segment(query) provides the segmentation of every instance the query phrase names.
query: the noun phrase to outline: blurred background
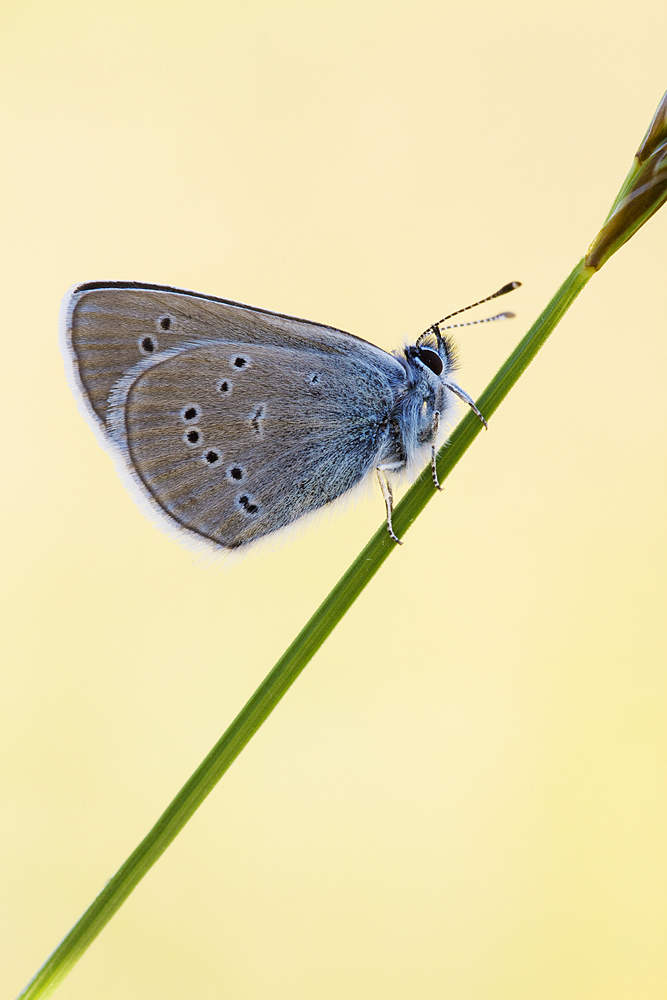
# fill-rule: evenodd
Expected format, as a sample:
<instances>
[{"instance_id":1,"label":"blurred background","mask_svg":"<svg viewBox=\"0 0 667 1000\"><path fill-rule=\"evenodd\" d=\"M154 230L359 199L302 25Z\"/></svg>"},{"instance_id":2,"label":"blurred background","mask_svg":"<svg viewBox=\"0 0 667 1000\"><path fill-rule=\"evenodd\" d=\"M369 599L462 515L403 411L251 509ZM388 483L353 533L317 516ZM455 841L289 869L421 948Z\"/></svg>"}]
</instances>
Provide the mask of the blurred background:
<instances>
[{"instance_id":1,"label":"blurred background","mask_svg":"<svg viewBox=\"0 0 667 1000\"><path fill-rule=\"evenodd\" d=\"M195 556L144 520L85 422L67 384L57 336L60 301L69 286L89 280L132 279L184 287L331 324L393 349L443 315L517 278L524 286L503 303L518 319L460 332L461 384L475 397L594 239L666 86L664 0L649 0L639 20L622 1L467 3L149 2L5 0L2 17L2 500L3 558L0 993L16 995L157 818L385 516L379 490L229 567ZM667 978L666 628L667 350L665 307L667 212L663 210L595 277L450 479L215 791L59 989L61 1000L379 998L664 1000Z\"/></svg>"}]
</instances>

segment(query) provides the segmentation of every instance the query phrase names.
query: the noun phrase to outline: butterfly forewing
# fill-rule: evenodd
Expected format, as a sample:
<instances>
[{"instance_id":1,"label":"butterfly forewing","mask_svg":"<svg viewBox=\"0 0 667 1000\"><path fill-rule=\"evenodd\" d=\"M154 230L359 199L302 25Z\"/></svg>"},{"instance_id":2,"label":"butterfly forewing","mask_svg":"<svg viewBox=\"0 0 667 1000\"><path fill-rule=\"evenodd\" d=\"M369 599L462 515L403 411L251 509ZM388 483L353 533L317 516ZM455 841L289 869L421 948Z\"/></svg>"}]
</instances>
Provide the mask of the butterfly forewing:
<instances>
[{"instance_id":1,"label":"butterfly forewing","mask_svg":"<svg viewBox=\"0 0 667 1000\"><path fill-rule=\"evenodd\" d=\"M110 393L119 380L139 362L183 346L214 341L221 341L289 347L302 350L312 347L322 355L355 353L356 357L367 356L376 366L396 372L400 367L394 358L375 346L344 332L330 327L216 298L164 287L136 284L109 283L81 285L71 294L67 312L67 335L81 388L98 420L105 425Z\"/></svg>"}]
</instances>

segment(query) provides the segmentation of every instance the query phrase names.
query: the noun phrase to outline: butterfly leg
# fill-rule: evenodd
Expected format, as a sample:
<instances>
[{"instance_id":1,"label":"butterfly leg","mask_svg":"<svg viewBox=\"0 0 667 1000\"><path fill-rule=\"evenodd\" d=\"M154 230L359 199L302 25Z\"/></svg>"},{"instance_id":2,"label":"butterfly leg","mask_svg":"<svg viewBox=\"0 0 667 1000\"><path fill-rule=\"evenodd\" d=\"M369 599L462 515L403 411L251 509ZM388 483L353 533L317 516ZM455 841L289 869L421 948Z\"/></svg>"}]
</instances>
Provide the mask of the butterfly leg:
<instances>
[{"instance_id":1,"label":"butterfly leg","mask_svg":"<svg viewBox=\"0 0 667 1000\"><path fill-rule=\"evenodd\" d=\"M431 466L432 476L435 487L438 491L442 491L442 487L439 481L436 464L436 444L439 427L440 413L436 410L434 413L432 433L432 438L433 442L431 448Z\"/></svg>"},{"instance_id":2,"label":"butterfly leg","mask_svg":"<svg viewBox=\"0 0 667 1000\"><path fill-rule=\"evenodd\" d=\"M378 466L376 470L382 492L385 500L387 516L387 529L391 539L399 545L404 544L396 535L393 529L392 521L393 503L393 495L391 487L387 477L383 469Z\"/></svg>"}]
</instances>

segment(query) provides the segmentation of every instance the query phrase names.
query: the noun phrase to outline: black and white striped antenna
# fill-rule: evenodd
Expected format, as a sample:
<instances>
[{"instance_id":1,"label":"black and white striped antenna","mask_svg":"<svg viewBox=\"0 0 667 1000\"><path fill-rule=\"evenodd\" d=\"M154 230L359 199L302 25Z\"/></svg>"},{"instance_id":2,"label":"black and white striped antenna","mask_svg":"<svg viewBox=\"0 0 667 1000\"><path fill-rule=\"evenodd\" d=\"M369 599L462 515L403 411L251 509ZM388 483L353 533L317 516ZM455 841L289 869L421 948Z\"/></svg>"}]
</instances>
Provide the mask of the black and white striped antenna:
<instances>
[{"instance_id":1,"label":"black and white striped antenna","mask_svg":"<svg viewBox=\"0 0 667 1000\"><path fill-rule=\"evenodd\" d=\"M491 322L502 319L514 318L515 314L508 311L473 321L442 326L447 320L487 302L513 291L522 284L518 281L511 281L492 294L447 315L432 325L420 335L416 342L416 346L420 346L421 342L429 336L434 336L440 341L442 330L446 330Z\"/></svg>"}]
</instances>

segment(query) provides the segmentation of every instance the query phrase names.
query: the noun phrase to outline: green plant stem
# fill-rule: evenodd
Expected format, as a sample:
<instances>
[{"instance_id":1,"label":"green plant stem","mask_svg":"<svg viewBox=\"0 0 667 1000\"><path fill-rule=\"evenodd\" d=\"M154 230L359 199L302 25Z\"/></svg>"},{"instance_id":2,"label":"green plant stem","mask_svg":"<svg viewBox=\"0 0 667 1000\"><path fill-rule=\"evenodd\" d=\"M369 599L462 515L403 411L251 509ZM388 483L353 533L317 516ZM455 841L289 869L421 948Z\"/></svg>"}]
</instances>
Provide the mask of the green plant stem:
<instances>
[{"instance_id":1,"label":"green plant stem","mask_svg":"<svg viewBox=\"0 0 667 1000\"><path fill-rule=\"evenodd\" d=\"M174 799L148 834L101 892L20 995L25 1000L50 995L190 818L280 700L388 556L398 548L382 525L299 634L211 751ZM595 271L581 260L476 402L487 420L497 408ZM438 454L437 467L441 482L445 479L480 431L481 425L475 414L467 413ZM394 527L399 535L404 534L434 494L430 471L427 467L394 510Z\"/></svg>"}]
</instances>

